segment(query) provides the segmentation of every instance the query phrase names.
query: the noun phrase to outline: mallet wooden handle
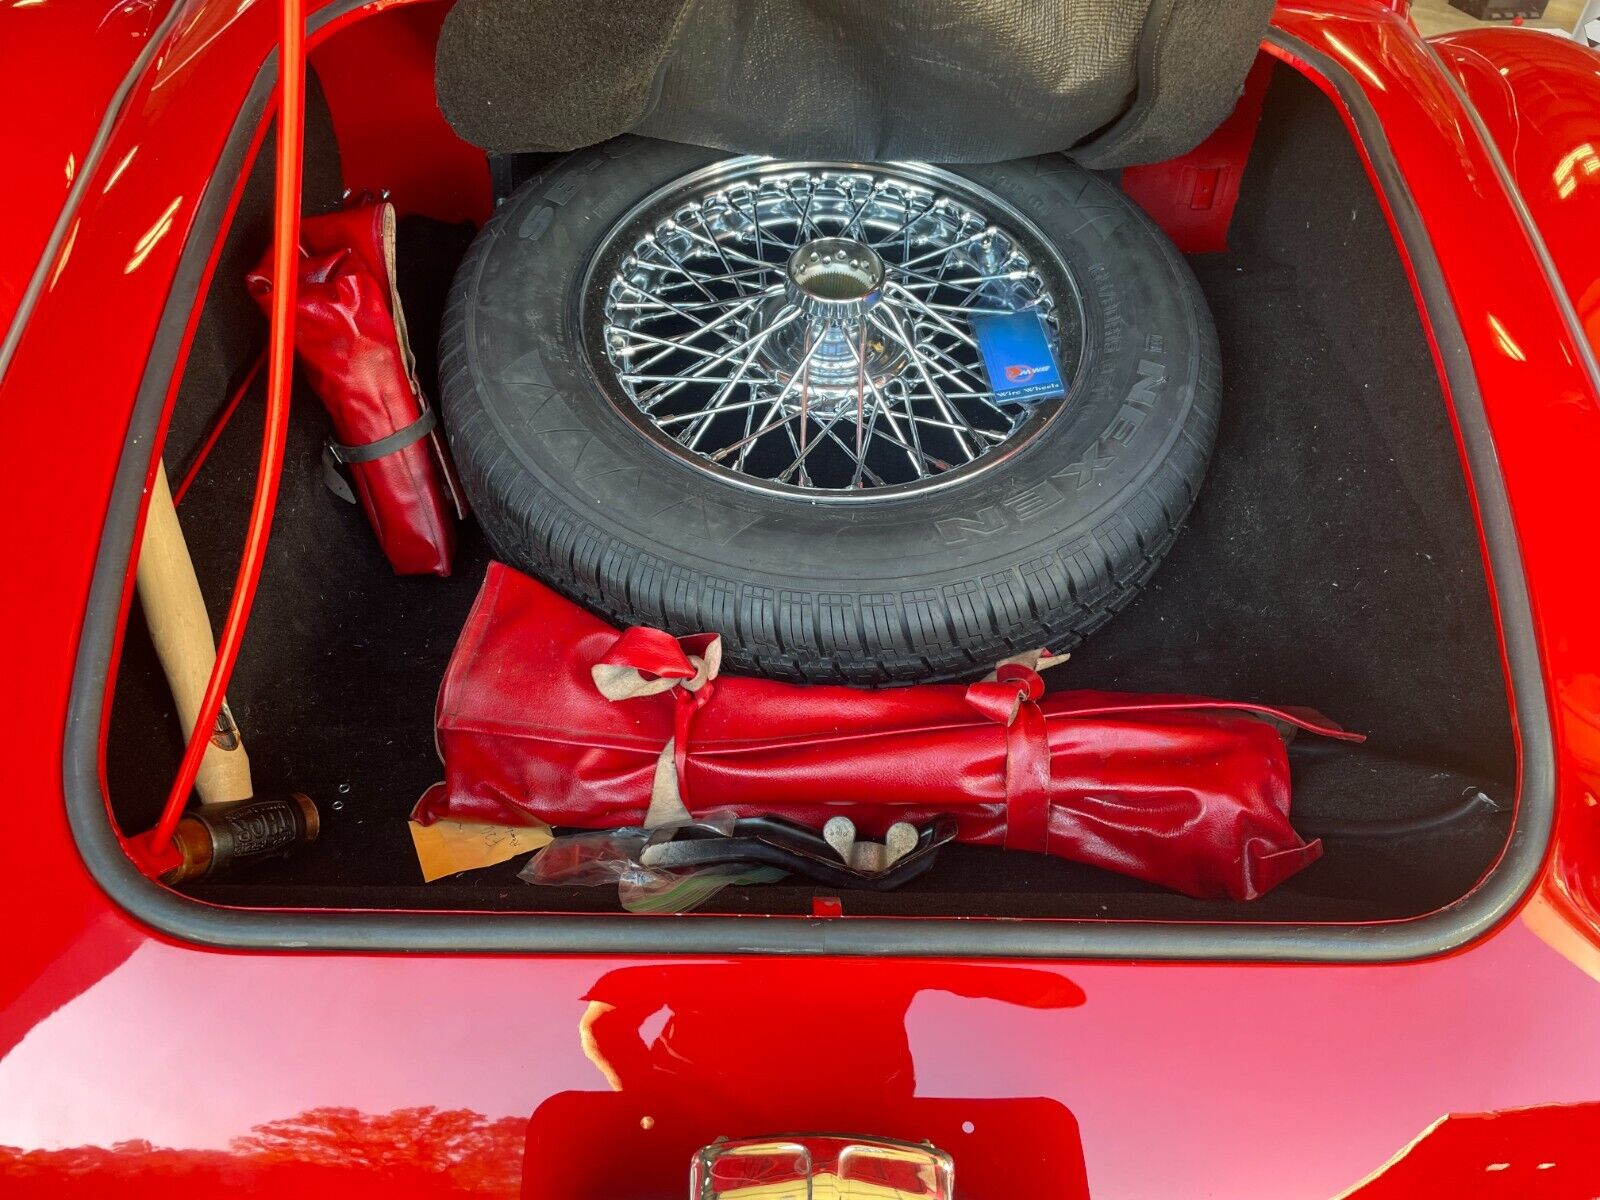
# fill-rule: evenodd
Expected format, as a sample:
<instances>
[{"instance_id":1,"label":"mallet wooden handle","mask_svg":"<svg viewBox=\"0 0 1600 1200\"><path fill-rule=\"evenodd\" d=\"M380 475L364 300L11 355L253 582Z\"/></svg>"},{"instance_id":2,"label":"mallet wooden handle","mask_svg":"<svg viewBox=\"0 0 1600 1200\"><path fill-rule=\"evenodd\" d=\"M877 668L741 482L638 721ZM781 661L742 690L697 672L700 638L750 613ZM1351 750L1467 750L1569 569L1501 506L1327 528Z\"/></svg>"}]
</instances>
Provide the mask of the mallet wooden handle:
<instances>
[{"instance_id":1,"label":"mallet wooden handle","mask_svg":"<svg viewBox=\"0 0 1600 1200\"><path fill-rule=\"evenodd\" d=\"M154 645L171 690L185 736L192 731L216 656L215 639L191 558L177 515L163 464L156 472L136 573L138 595ZM253 789L248 758L229 709L225 704L195 781L202 803L209 805L250 799Z\"/></svg>"}]
</instances>

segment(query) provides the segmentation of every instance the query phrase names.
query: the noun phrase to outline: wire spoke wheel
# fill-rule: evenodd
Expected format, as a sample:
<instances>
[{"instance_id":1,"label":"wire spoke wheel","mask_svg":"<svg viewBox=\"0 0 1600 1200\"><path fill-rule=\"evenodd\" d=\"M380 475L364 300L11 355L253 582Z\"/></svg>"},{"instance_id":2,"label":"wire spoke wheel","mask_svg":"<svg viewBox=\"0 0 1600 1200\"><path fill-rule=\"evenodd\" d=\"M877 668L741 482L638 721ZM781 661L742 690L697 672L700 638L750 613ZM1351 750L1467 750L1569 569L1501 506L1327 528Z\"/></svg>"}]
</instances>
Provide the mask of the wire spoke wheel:
<instances>
[{"instance_id":1,"label":"wire spoke wheel","mask_svg":"<svg viewBox=\"0 0 1600 1200\"><path fill-rule=\"evenodd\" d=\"M1062 259L1028 220L1003 201L958 176L920 165L864 166L784 163L745 158L691 174L643 200L600 240L583 292L580 315L585 349L600 385L622 414L657 444L704 470L752 487L833 499L876 498L936 487L990 468L1029 442L1071 399L1019 400L992 391L970 323L974 316L1035 312L1043 320L1065 379L1072 380L1082 359L1082 309L1077 288Z\"/></svg>"}]
</instances>

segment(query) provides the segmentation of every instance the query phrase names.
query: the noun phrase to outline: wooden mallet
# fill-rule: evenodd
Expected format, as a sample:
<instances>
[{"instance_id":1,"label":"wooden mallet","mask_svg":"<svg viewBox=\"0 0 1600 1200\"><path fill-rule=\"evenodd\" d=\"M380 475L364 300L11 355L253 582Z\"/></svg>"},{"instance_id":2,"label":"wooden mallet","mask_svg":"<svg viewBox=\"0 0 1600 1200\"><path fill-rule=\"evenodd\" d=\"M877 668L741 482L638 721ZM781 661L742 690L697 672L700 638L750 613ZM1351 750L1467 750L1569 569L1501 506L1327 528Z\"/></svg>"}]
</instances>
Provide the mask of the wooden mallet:
<instances>
[{"instance_id":1,"label":"wooden mallet","mask_svg":"<svg viewBox=\"0 0 1600 1200\"><path fill-rule=\"evenodd\" d=\"M255 799L248 754L228 705L224 702L194 783L202 806L179 823L173 842L183 857L183 865L162 875L168 883L207 876L242 862L283 853L300 843L314 840L319 830L318 812L310 799L302 795ZM162 464L155 475L136 572L137 592L155 649L173 696L182 730L193 729L216 657L215 640L202 593Z\"/></svg>"}]
</instances>

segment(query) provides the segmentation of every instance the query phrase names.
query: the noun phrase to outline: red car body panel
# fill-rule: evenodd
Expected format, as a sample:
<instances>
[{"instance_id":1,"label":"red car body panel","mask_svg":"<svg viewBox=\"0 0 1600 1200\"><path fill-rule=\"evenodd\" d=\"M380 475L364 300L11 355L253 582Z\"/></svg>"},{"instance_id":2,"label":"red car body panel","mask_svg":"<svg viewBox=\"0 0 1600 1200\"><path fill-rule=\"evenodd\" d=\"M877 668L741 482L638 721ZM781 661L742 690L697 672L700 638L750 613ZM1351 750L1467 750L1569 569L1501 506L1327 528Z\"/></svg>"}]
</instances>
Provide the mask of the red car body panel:
<instances>
[{"instance_id":1,"label":"red car body panel","mask_svg":"<svg viewBox=\"0 0 1600 1200\"><path fill-rule=\"evenodd\" d=\"M1334 0L1277 12L1277 26L1349 72L1373 108L1427 230L1465 336L1520 542L1555 743L1556 831L1539 880L1519 910L1448 955L1387 965L853 959L521 957L226 951L181 942L141 924L108 898L84 866L65 817L62 750L86 597L133 401L201 197L222 145L274 39L271 5L193 7L129 94L72 217L76 233L53 263L0 385L0 527L10 567L0 595L11 684L0 697L10 814L0 886L8 923L0 984L0 1190L10 1195L282 1194L337 1186L343 1195L681 1195L689 1151L712 1138L825 1127L932 1140L955 1155L964 1195L1568 1197L1600 1191L1600 624L1593 616L1600 575L1590 544L1599 511L1600 416L1588 348L1575 339L1567 308L1592 311L1600 254L1571 231L1600 229L1600 176L1579 147L1600 145L1600 61L1514 31L1451 40L1446 50L1492 133L1486 141L1439 60L1388 5ZM25 109L42 162L84 142L81 112ZM476 176L452 199L413 181L411 210L478 214L486 192ZM1497 168L1503 154L1550 245L1533 236ZM1494 64L1512 103L1490 104L1491 80L1463 64L1466 49Z\"/></svg>"},{"instance_id":2,"label":"red car body panel","mask_svg":"<svg viewBox=\"0 0 1600 1200\"><path fill-rule=\"evenodd\" d=\"M423 213L437 220L484 222L493 208L485 154L460 139L441 115L434 97L433 70L434 48L448 5L424 3L389 9L382 20L360 20L312 49L310 59L324 90L333 119L345 183L353 192L388 192L401 215ZM384 64L380 86L374 86L370 66L375 62Z\"/></svg>"},{"instance_id":3,"label":"red car body panel","mask_svg":"<svg viewBox=\"0 0 1600 1200\"><path fill-rule=\"evenodd\" d=\"M139 56L157 35L173 5L171 0L124 0L120 3L59 4L35 2L8 5L6 38L0 45L0 111L9 114L5 145L8 188L5 237L0 238L0 327L9 326L113 97ZM42 52L45 47L71 47L70 70L59 53Z\"/></svg>"},{"instance_id":4,"label":"red car body panel","mask_svg":"<svg viewBox=\"0 0 1600 1200\"><path fill-rule=\"evenodd\" d=\"M1591 344L1600 344L1600 248L1586 233L1592 198L1579 197L1600 185L1600 122L1594 107L1596 55L1578 43L1525 30L1472 30L1436 38L1433 43L1448 68L1459 79L1505 160L1541 233Z\"/></svg>"}]
</instances>

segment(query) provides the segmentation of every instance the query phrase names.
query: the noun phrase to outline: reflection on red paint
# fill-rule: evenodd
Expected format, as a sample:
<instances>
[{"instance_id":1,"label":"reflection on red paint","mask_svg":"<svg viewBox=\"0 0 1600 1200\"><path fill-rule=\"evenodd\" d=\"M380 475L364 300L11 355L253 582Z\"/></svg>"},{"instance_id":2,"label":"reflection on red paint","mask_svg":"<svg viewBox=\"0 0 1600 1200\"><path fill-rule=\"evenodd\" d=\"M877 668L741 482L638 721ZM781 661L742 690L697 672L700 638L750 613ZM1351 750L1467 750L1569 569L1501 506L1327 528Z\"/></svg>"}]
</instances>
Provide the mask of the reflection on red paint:
<instances>
[{"instance_id":1,"label":"reflection on red paint","mask_svg":"<svg viewBox=\"0 0 1600 1200\"><path fill-rule=\"evenodd\" d=\"M586 993L579 1042L600 1076L596 1090L559 1092L541 1103L528 1125L523 1196L530 1200L642 1200L680 1197L692 1155L715 1139L832 1131L933 1144L953 1156L961 1193L974 1196L1040 1195L1063 1200L1089 1196L1078 1122L1063 1104L1048 1098L940 1098L921 1095L905 1017L919 994L939 992L1041 1011L1082 1007L1084 992L1054 971L1000 966L930 965L922 971L865 962L832 961L824 965L786 964L777 972L757 972L737 963L626 967L603 974Z\"/></svg>"},{"instance_id":2,"label":"reflection on red paint","mask_svg":"<svg viewBox=\"0 0 1600 1200\"><path fill-rule=\"evenodd\" d=\"M1591 143L1585 141L1570 151L1558 162L1553 176L1559 198L1566 199L1576 191L1580 177L1594 176L1600 169L1600 159Z\"/></svg>"},{"instance_id":3,"label":"reflection on red paint","mask_svg":"<svg viewBox=\"0 0 1600 1200\"><path fill-rule=\"evenodd\" d=\"M1526 355L1510 334L1499 318L1492 314L1488 314L1486 319L1500 349L1507 357L1518 362L1526 362Z\"/></svg>"},{"instance_id":4,"label":"reflection on red paint","mask_svg":"<svg viewBox=\"0 0 1600 1200\"><path fill-rule=\"evenodd\" d=\"M182 195L174 198L151 227L144 232L135 243L133 254L123 268L125 274L131 273L140 267L160 242L172 229L175 215L183 200Z\"/></svg>"},{"instance_id":5,"label":"reflection on red paint","mask_svg":"<svg viewBox=\"0 0 1600 1200\"><path fill-rule=\"evenodd\" d=\"M521 1183L524 1120L519 1117L492 1119L473 1111L425 1107L375 1114L330 1106L259 1125L224 1149L163 1148L142 1140L32 1152L0 1145L0 1177L9 1200L117 1196L125 1200L245 1196L336 1195L343 1200L383 1200L414 1195L515 1196Z\"/></svg>"},{"instance_id":6,"label":"reflection on red paint","mask_svg":"<svg viewBox=\"0 0 1600 1200\"><path fill-rule=\"evenodd\" d=\"M1478 1114L1453 1114L1440 1118L1373 1175L1340 1196L1339 1200L1425 1200L1429 1197L1449 1197L1453 1200L1568 1200L1600 1193L1600 1103L1546 1106Z\"/></svg>"}]
</instances>

